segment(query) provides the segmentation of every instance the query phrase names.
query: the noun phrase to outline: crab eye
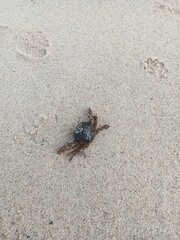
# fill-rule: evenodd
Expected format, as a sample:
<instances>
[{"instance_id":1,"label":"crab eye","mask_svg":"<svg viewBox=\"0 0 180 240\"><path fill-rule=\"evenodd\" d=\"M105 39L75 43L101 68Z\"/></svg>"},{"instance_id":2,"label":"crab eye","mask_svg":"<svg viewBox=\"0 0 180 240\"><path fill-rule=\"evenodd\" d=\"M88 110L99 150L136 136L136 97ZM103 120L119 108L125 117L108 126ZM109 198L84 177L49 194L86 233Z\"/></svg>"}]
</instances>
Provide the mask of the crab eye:
<instances>
[{"instance_id":1,"label":"crab eye","mask_svg":"<svg viewBox=\"0 0 180 240\"><path fill-rule=\"evenodd\" d=\"M83 131L83 127L82 126L78 126L77 128L76 126L75 133L81 133Z\"/></svg>"}]
</instances>

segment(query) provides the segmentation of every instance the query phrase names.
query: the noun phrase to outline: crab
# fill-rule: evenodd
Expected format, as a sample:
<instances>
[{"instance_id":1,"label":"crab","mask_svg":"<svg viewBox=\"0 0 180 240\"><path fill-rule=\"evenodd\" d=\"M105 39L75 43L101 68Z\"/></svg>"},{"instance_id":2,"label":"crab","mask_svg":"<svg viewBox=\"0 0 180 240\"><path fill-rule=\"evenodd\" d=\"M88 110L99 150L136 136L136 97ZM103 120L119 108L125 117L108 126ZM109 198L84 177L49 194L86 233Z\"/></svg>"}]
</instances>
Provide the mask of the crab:
<instances>
[{"instance_id":1,"label":"crab","mask_svg":"<svg viewBox=\"0 0 180 240\"><path fill-rule=\"evenodd\" d=\"M70 159L69 160L71 161L75 155L79 153L82 149L83 150L88 147L95 137L99 132L105 129L107 129L111 126L107 125L107 124L100 127L97 127L98 121L98 117L92 113L94 112L89 107L88 112L89 121L79 123L76 127L73 134L74 140L73 142L67 143L63 146L57 151L57 154L61 154L67 151L71 151L66 155L70 155Z\"/></svg>"}]
</instances>

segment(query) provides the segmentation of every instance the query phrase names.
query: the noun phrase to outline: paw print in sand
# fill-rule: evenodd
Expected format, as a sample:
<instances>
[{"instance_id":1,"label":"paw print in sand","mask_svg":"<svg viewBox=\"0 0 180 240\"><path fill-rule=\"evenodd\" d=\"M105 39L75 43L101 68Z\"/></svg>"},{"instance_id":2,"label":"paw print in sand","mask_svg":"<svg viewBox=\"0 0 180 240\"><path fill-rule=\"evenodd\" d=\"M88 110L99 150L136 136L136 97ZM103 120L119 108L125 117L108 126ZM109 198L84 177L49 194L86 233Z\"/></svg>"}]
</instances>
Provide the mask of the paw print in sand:
<instances>
[{"instance_id":1,"label":"paw print in sand","mask_svg":"<svg viewBox=\"0 0 180 240\"><path fill-rule=\"evenodd\" d=\"M153 74L160 78L167 78L168 76L168 70L165 66L165 64L157 59L148 58L144 63L144 69L145 69L149 72L147 73Z\"/></svg>"},{"instance_id":2,"label":"paw print in sand","mask_svg":"<svg viewBox=\"0 0 180 240\"><path fill-rule=\"evenodd\" d=\"M41 32L43 31L31 30L33 31L18 31L16 34L16 47L18 52L22 55L29 58L33 58L37 59L40 58L44 58L47 54L47 50L49 46L49 42L45 35Z\"/></svg>"}]
</instances>

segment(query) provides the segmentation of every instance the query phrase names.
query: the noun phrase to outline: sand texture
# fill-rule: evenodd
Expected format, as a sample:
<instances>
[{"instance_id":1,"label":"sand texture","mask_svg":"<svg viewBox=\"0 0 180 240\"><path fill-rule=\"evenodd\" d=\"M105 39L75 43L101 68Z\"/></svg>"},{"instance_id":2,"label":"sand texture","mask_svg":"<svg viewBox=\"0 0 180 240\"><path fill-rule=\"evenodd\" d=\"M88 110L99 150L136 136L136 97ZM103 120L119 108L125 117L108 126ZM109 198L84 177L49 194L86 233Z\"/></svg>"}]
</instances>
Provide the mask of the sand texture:
<instances>
[{"instance_id":1,"label":"sand texture","mask_svg":"<svg viewBox=\"0 0 180 240\"><path fill-rule=\"evenodd\" d=\"M0 0L0 142L1 149L0 158L0 240L168 240L180 240L180 0L154 0L150 1L140 0L133 1L127 0L21 0ZM74 128L79 122L87 120L88 106L99 116L99 125L109 124L110 128L99 133L92 144L82 153L78 155L70 163L66 154L60 155L55 154L59 147L73 139L72 134Z\"/></svg>"}]
</instances>

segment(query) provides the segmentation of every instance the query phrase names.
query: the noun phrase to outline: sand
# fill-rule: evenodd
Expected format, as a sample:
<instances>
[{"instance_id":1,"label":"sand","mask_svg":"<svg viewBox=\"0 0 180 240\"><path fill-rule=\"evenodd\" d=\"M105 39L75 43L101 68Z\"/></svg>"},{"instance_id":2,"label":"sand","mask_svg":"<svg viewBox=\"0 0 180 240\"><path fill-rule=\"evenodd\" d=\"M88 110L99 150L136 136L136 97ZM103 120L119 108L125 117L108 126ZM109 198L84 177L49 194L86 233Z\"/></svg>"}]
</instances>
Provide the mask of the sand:
<instances>
[{"instance_id":1,"label":"sand","mask_svg":"<svg viewBox=\"0 0 180 240\"><path fill-rule=\"evenodd\" d=\"M0 113L0 144L1 148L0 161L0 240L19 240L116 240L180 240L180 180L179 176L180 168L180 61L180 4L178 0L137 1L117 0L106 1L100 0L85 1L33 0L0 0ZM72 132L77 123L86 120L88 107L92 108L99 118L99 125L109 124L111 128L100 133L83 154L78 154L70 163L66 155L56 155L58 148L73 139Z\"/></svg>"}]
</instances>

